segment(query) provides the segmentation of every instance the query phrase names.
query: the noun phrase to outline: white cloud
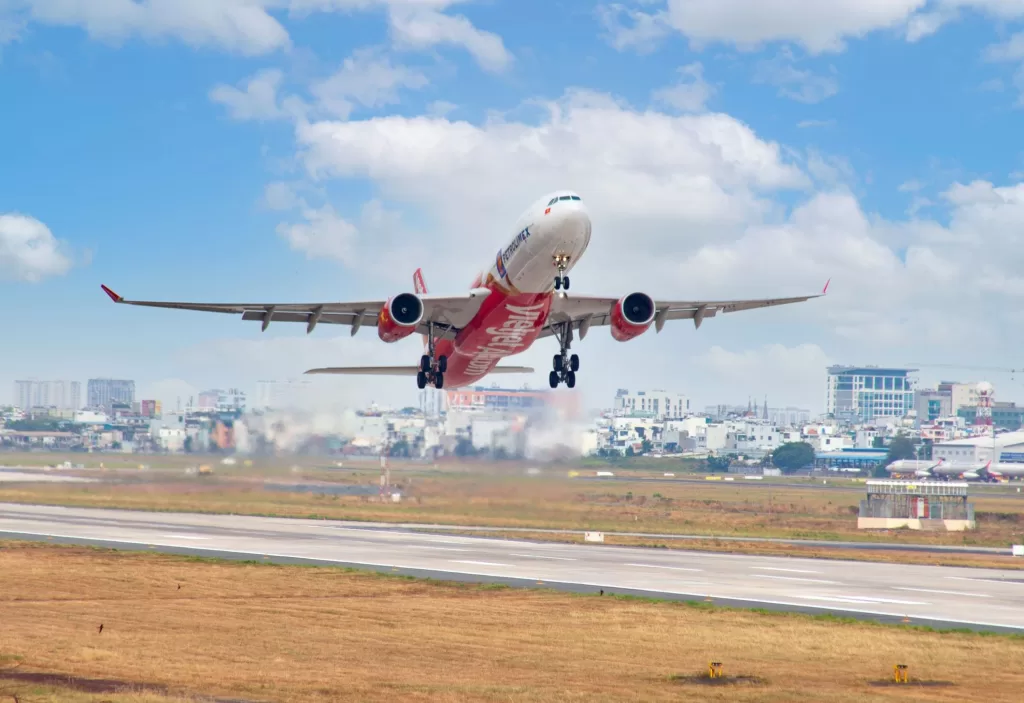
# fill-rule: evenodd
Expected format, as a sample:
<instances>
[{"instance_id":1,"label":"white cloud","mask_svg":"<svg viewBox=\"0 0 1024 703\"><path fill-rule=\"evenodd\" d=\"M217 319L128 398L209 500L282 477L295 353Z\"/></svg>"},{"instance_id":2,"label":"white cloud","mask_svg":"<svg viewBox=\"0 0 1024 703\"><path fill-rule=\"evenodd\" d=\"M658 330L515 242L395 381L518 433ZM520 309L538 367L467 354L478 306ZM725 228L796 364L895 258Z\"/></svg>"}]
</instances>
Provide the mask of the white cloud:
<instances>
[{"instance_id":1,"label":"white cloud","mask_svg":"<svg viewBox=\"0 0 1024 703\"><path fill-rule=\"evenodd\" d=\"M791 50L783 48L777 56L771 59L758 62L754 77L754 82L770 84L778 88L779 95L807 104L818 103L838 93L839 85L832 69L833 76L818 75L806 70L798 69L795 64L795 58Z\"/></svg>"},{"instance_id":2,"label":"white cloud","mask_svg":"<svg viewBox=\"0 0 1024 703\"><path fill-rule=\"evenodd\" d=\"M62 275L68 272L72 265L70 258L64 253L65 245L56 239L48 227L37 219L17 213L0 214L0 279L36 282L48 277Z\"/></svg>"},{"instance_id":3,"label":"white cloud","mask_svg":"<svg viewBox=\"0 0 1024 703\"><path fill-rule=\"evenodd\" d=\"M393 2L390 7L391 32L398 47L427 48L442 44L450 44L463 47L474 57L482 68L489 71L502 71L512 62L512 56L505 47L501 38L496 34L478 29L465 17L447 15L428 5L445 5L439 0L429 2Z\"/></svg>"},{"instance_id":4,"label":"white cloud","mask_svg":"<svg viewBox=\"0 0 1024 703\"><path fill-rule=\"evenodd\" d=\"M911 179L901 184L898 188L898 192L917 192L923 189L924 185L918 179Z\"/></svg>"},{"instance_id":5,"label":"white cloud","mask_svg":"<svg viewBox=\"0 0 1024 703\"><path fill-rule=\"evenodd\" d=\"M292 249L305 252L308 258L328 258L350 264L355 263L352 257L353 248L358 232L355 226L337 215L332 206L328 204L319 208L303 207L301 214L304 222L278 225L277 232L288 241Z\"/></svg>"},{"instance_id":6,"label":"white cloud","mask_svg":"<svg viewBox=\"0 0 1024 703\"><path fill-rule=\"evenodd\" d=\"M779 145L759 139L749 127L724 114L672 116L620 106L606 96L576 91L546 106L550 116L538 124L492 121L480 126L441 118L389 116L359 121L300 123L296 126L301 158L312 178L371 178L385 199L414 207L446 241L445 275L466 276L466 268L493 256L494 239L479 235L514 221L525 205L549 190L568 187L577 188L609 229L623 236L649 232L645 247L694 245L700 238L770 215L775 207L765 194L778 189L808 187L811 181L795 166L784 159ZM603 250L609 262L621 261L622 252Z\"/></svg>"},{"instance_id":7,"label":"white cloud","mask_svg":"<svg viewBox=\"0 0 1024 703\"><path fill-rule=\"evenodd\" d=\"M444 14L445 10L463 0L5 0L0 9L11 8L13 20L0 18L3 27L18 29L25 20L48 25L81 27L94 39L117 42L136 36L152 40L175 39L196 47L216 47L244 55L261 55L292 47L288 31L275 15L287 11L291 16L302 17L314 12L347 12L386 9L392 35L398 45L414 48L430 48L444 43L464 47L486 70L502 70L513 59L498 35L476 28L464 16Z\"/></svg>"},{"instance_id":8,"label":"white cloud","mask_svg":"<svg viewBox=\"0 0 1024 703\"><path fill-rule=\"evenodd\" d=\"M908 41L917 41L938 31L942 26L959 18L968 10L1003 20L1024 17L1024 4L1016 0L828 0L667 0L664 4L650 0L639 0L632 4L653 9L638 9L625 3L607 5L600 7L600 17L609 33L612 44L620 49L629 47L648 52L666 32L673 28L688 37L697 49L714 41L732 44L743 50L753 50L771 42L790 42L798 44L812 54L843 51L848 40L862 38L879 31L901 32Z\"/></svg>"},{"instance_id":9,"label":"white cloud","mask_svg":"<svg viewBox=\"0 0 1024 703\"><path fill-rule=\"evenodd\" d=\"M660 89L654 92L652 97L657 101L683 112L700 112L704 110L706 103L714 93L716 89L704 80L702 63L696 62L679 68L680 80L674 84Z\"/></svg>"},{"instance_id":10,"label":"white cloud","mask_svg":"<svg viewBox=\"0 0 1024 703\"><path fill-rule=\"evenodd\" d=\"M844 50L846 39L863 37L874 31L897 28L903 25L913 12L925 7L927 0L807 0L668 0L668 23L693 40L700 42L722 41L734 44L743 49L753 49L766 42L785 41L798 43L811 53Z\"/></svg>"},{"instance_id":11,"label":"white cloud","mask_svg":"<svg viewBox=\"0 0 1024 703\"><path fill-rule=\"evenodd\" d=\"M371 108L398 103L398 88L419 89L430 83L424 74L414 69L392 63L389 57L375 50L357 50L351 57L345 59L341 67L328 78L313 83L310 89L320 108L328 114L344 119L348 118L354 106L353 102Z\"/></svg>"},{"instance_id":12,"label":"white cloud","mask_svg":"<svg viewBox=\"0 0 1024 703\"><path fill-rule=\"evenodd\" d=\"M673 29L666 23L667 13L661 12L652 14L628 8L620 4L599 5L597 10L599 19L607 32L606 37L614 48L618 50L633 49L642 54L649 53L655 49L662 38ZM632 24L624 23L621 18L626 16Z\"/></svg>"},{"instance_id":13,"label":"white cloud","mask_svg":"<svg viewBox=\"0 0 1024 703\"><path fill-rule=\"evenodd\" d=\"M248 79L242 88L220 84L216 86L210 91L209 96L212 101L224 105L233 119L240 120L271 120L284 118L288 114L278 101L278 92L284 77L283 72L277 68L260 71Z\"/></svg>"},{"instance_id":14,"label":"white cloud","mask_svg":"<svg viewBox=\"0 0 1024 703\"><path fill-rule=\"evenodd\" d=\"M196 47L216 46L245 55L257 55L289 47L290 41L287 31L267 10L280 4L273 0L125 0L14 0L15 7L22 5L31 20L42 24L81 27L93 38L106 41L121 41L134 35L150 39L174 38Z\"/></svg>"}]
</instances>

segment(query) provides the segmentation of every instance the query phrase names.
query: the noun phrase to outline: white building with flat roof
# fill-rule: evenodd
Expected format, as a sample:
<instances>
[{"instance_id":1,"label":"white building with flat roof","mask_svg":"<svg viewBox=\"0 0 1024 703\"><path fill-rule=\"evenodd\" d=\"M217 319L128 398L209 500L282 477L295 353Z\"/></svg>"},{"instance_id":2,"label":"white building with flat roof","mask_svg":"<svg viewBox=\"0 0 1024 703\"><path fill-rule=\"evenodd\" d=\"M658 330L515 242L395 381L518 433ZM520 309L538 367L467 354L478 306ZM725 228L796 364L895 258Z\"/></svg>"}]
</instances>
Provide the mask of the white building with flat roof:
<instances>
[{"instance_id":1,"label":"white building with flat roof","mask_svg":"<svg viewBox=\"0 0 1024 703\"><path fill-rule=\"evenodd\" d=\"M663 390L649 390L631 391L621 388L616 395L613 412L616 416L645 417L661 420L683 418L690 414L690 400L682 393L673 393Z\"/></svg>"}]
</instances>

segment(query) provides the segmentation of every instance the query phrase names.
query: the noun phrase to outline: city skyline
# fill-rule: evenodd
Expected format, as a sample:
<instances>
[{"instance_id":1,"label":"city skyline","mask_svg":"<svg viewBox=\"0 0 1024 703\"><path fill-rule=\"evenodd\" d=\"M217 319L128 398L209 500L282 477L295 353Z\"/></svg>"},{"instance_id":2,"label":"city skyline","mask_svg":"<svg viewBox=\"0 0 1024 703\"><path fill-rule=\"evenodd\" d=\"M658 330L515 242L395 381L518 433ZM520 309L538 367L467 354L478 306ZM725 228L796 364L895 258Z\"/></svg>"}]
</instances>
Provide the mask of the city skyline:
<instances>
[{"instance_id":1,"label":"city skyline","mask_svg":"<svg viewBox=\"0 0 1024 703\"><path fill-rule=\"evenodd\" d=\"M703 405L766 394L781 406L823 408L821 368L888 356L877 363L920 366L923 384L943 380L924 363L1012 367L1024 335L1018 321L1024 227L1024 151L1018 144L1024 95L1024 5L997 0L894 1L877 13L866 4L823 5L815 22L761 0L728 3L594 2L551 13L549 3L432 2L302 3L293 0L226 3L45 3L0 3L0 80L12 105L0 143L0 296L0 325L20 332L0 371L0 402L10 402L18 378L135 378L139 397L160 399L168 407L207 388L244 388L252 397L261 378L294 378L317 366L416 363L418 339L386 346L367 329L354 337L323 324L307 337L300 325L261 327L222 316L114 307L99 289L101 282L128 296L172 300L304 301L384 298L412 289L411 273L421 265L432 293L463 292L526 204L547 190L571 187L588 201L595 229L587 258L573 274L573 290L590 294L612 282L625 294L639 289L657 298L718 299L807 294L832 279L828 297L799 306L711 318L698 330L681 323L621 345L599 330L573 345L582 360L579 391L595 406L619 387L669 388ZM406 379L317 379L318 399L416 404ZM529 383L542 388L554 342L516 359L539 370Z\"/></svg>"}]
</instances>

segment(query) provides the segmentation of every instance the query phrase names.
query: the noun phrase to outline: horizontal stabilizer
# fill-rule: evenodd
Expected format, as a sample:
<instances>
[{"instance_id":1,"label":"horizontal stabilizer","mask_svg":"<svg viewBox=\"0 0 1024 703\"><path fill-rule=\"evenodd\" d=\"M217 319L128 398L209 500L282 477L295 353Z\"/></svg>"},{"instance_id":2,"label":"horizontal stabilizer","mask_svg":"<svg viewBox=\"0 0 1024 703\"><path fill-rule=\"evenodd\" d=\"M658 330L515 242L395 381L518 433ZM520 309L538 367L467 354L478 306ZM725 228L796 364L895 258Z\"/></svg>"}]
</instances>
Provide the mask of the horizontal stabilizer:
<instances>
[{"instance_id":1,"label":"horizontal stabilizer","mask_svg":"<svg viewBox=\"0 0 1024 703\"><path fill-rule=\"evenodd\" d=\"M362 375L403 376L415 376L419 371L419 366L368 366L364 367L329 367L313 369L304 372L308 374ZM490 371L488 374L534 373L534 369L530 367L516 366L498 366Z\"/></svg>"}]
</instances>

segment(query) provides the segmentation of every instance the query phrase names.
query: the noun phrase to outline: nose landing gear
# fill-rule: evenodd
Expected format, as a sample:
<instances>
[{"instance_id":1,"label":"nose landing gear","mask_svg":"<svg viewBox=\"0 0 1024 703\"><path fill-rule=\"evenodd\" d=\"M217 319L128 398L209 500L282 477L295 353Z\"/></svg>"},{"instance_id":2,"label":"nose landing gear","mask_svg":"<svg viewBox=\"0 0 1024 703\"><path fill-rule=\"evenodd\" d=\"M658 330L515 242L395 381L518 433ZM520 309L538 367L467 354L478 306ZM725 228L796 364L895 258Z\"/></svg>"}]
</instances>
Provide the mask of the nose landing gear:
<instances>
[{"instance_id":1,"label":"nose landing gear","mask_svg":"<svg viewBox=\"0 0 1024 703\"><path fill-rule=\"evenodd\" d=\"M563 254L556 254L553 258L555 266L558 272L554 280L554 286L556 290L562 289L569 290L569 278L563 274L568 267L570 256Z\"/></svg>"},{"instance_id":2,"label":"nose landing gear","mask_svg":"<svg viewBox=\"0 0 1024 703\"><path fill-rule=\"evenodd\" d=\"M419 389L424 389L428 383L439 389L443 388L444 380L444 374L447 370L447 357L443 354L435 359L435 345L433 333L433 327L432 323L428 323L428 352L421 357L417 379L417 385Z\"/></svg>"},{"instance_id":3,"label":"nose landing gear","mask_svg":"<svg viewBox=\"0 0 1024 703\"><path fill-rule=\"evenodd\" d=\"M572 330L571 323L563 323L559 332L560 353L553 356L553 369L549 374L549 384L551 388L556 388L563 380L568 388L574 388L576 380L575 374L579 370L580 362L577 354L567 355L572 339Z\"/></svg>"}]
</instances>

